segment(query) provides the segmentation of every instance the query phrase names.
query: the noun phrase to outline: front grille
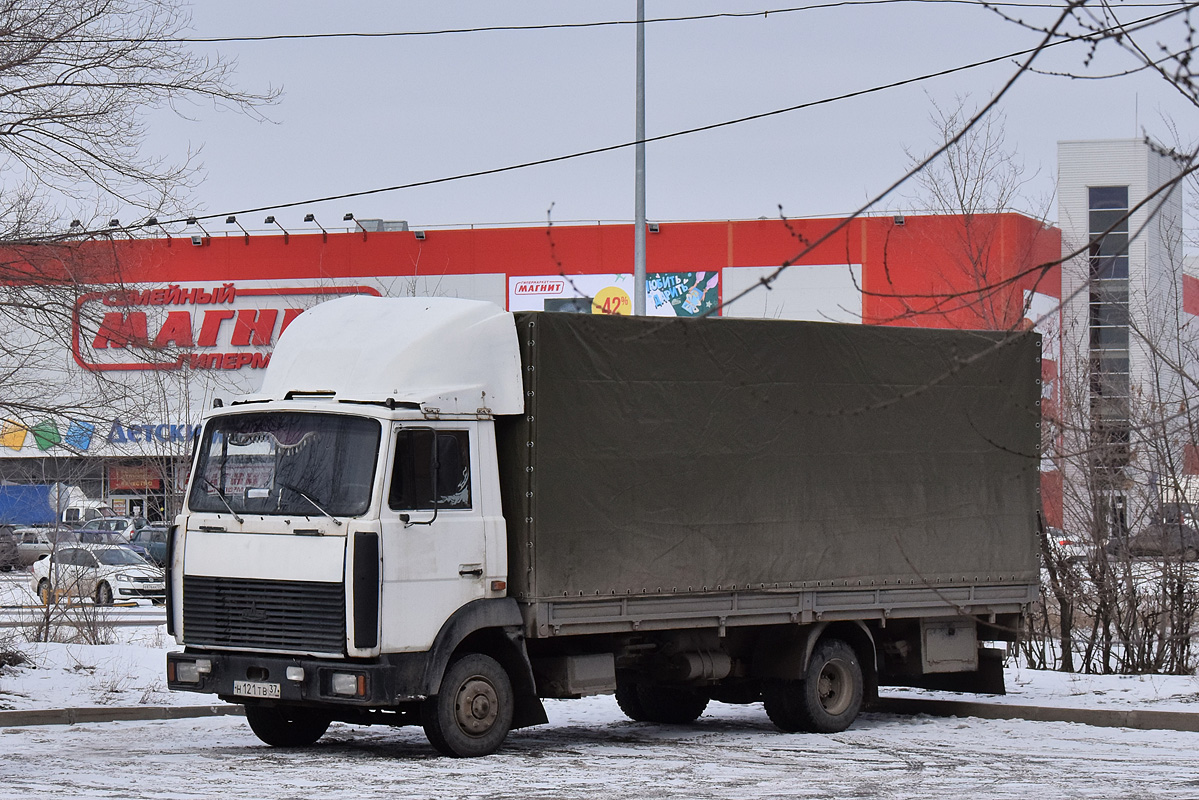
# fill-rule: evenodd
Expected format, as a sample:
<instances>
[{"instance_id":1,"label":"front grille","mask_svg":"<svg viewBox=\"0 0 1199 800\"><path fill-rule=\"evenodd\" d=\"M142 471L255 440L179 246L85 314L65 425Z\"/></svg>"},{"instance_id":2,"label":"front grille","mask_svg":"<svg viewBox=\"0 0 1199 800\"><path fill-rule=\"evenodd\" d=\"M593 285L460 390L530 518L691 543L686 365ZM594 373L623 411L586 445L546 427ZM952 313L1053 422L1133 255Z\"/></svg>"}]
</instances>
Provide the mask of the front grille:
<instances>
[{"instance_id":1,"label":"front grille","mask_svg":"<svg viewBox=\"0 0 1199 800\"><path fill-rule=\"evenodd\" d=\"M196 646L220 646L258 648L287 651L334 653L344 653L346 636L344 587L341 583L281 581L185 575L183 585L183 627L185 644Z\"/></svg>"}]
</instances>

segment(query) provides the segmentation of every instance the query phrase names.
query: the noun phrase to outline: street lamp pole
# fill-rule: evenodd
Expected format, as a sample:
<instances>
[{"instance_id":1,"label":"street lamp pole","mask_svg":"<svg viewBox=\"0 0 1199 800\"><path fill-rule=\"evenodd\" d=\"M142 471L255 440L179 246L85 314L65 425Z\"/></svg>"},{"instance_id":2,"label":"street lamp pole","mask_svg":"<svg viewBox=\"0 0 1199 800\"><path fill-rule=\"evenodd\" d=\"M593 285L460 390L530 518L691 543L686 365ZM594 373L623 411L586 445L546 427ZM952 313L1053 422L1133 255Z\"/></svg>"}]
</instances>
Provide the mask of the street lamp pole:
<instances>
[{"instance_id":1,"label":"street lamp pole","mask_svg":"<svg viewBox=\"0 0 1199 800\"><path fill-rule=\"evenodd\" d=\"M636 51L636 100L635 233L633 314L639 316L645 315L646 288L646 210L645 187L645 102L644 0L637 0Z\"/></svg>"}]
</instances>

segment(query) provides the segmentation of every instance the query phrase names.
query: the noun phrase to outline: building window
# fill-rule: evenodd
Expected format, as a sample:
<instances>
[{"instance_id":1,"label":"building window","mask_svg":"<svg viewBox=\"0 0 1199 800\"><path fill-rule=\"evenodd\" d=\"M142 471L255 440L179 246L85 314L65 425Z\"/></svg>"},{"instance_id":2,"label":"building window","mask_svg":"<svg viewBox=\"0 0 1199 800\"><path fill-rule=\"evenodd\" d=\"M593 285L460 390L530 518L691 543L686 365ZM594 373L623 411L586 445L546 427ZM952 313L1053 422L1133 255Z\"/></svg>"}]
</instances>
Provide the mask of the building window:
<instances>
[{"instance_id":1,"label":"building window","mask_svg":"<svg viewBox=\"0 0 1199 800\"><path fill-rule=\"evenodd\" d=\"M1128 187L1124 186L1089 187L1089 275L1091 280L1089 317L1092 465L1102 473L1117 475L1129 464L1130 450L1129 399L1130 374L1129 365L1129 260Z\"/></svg>"}]
</instances>

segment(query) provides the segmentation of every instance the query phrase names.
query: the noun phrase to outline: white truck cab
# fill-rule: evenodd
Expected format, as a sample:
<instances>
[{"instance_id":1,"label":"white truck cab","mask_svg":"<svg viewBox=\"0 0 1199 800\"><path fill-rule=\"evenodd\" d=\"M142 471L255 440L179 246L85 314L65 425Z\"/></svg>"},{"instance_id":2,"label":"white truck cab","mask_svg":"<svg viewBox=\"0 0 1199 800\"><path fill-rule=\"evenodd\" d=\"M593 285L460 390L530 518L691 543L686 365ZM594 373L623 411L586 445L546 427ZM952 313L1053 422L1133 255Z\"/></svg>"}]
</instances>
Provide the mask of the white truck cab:
<instances>
[{"instance_id":1,"label":"white truck cab","mask_svg":"<svg viewBox=\"0 0 1199 800\"><path fill-rule=\"evenodd\" d=\"M513 319L492 304L440 299L384 302L347 298L309 310L294 323L276 351L261 392L208 413L198 445L185 511L178 519L171 556L171 625L189 654L172 658L169 676L173 688L214 691L231 698L394 706L435 693L440 679L437 662L456 641L438 643L439 635L459 639L502 618L518 642L519 613L507 594L507 552L499 489L493 416L524 409ZM287 727L264 705L248 709L254 730ZM527 715L533 722L544 718L537 702ZM457 619L460 630L447 632L447 621ZM328 335L332 310L338 336Z\"/></svg>"}]
</instances>

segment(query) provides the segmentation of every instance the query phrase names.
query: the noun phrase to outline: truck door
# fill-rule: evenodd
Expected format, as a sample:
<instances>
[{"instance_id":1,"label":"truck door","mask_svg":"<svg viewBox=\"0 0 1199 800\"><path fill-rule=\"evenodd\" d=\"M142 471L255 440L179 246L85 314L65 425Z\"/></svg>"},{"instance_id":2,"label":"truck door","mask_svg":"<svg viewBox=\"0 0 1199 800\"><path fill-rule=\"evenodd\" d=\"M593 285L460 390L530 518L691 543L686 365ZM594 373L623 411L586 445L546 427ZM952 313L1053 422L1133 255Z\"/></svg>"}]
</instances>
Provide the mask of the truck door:
<instances>
[{"instance_id":1,"label":"truck door","mask_svg":"<svg viewBox=\"0 0 1199 800\"><path fill-rule=\"evenodd\" d=\"M383 558L381 640L384 651L427 650L444 621L460 606L484 596L485 556L485 531L474 476L478 473L476 440L478 423L462 422L435 428L419 425L400 425L393 433L393 452L381 518Z\"/></svg>"}]
</instances>

